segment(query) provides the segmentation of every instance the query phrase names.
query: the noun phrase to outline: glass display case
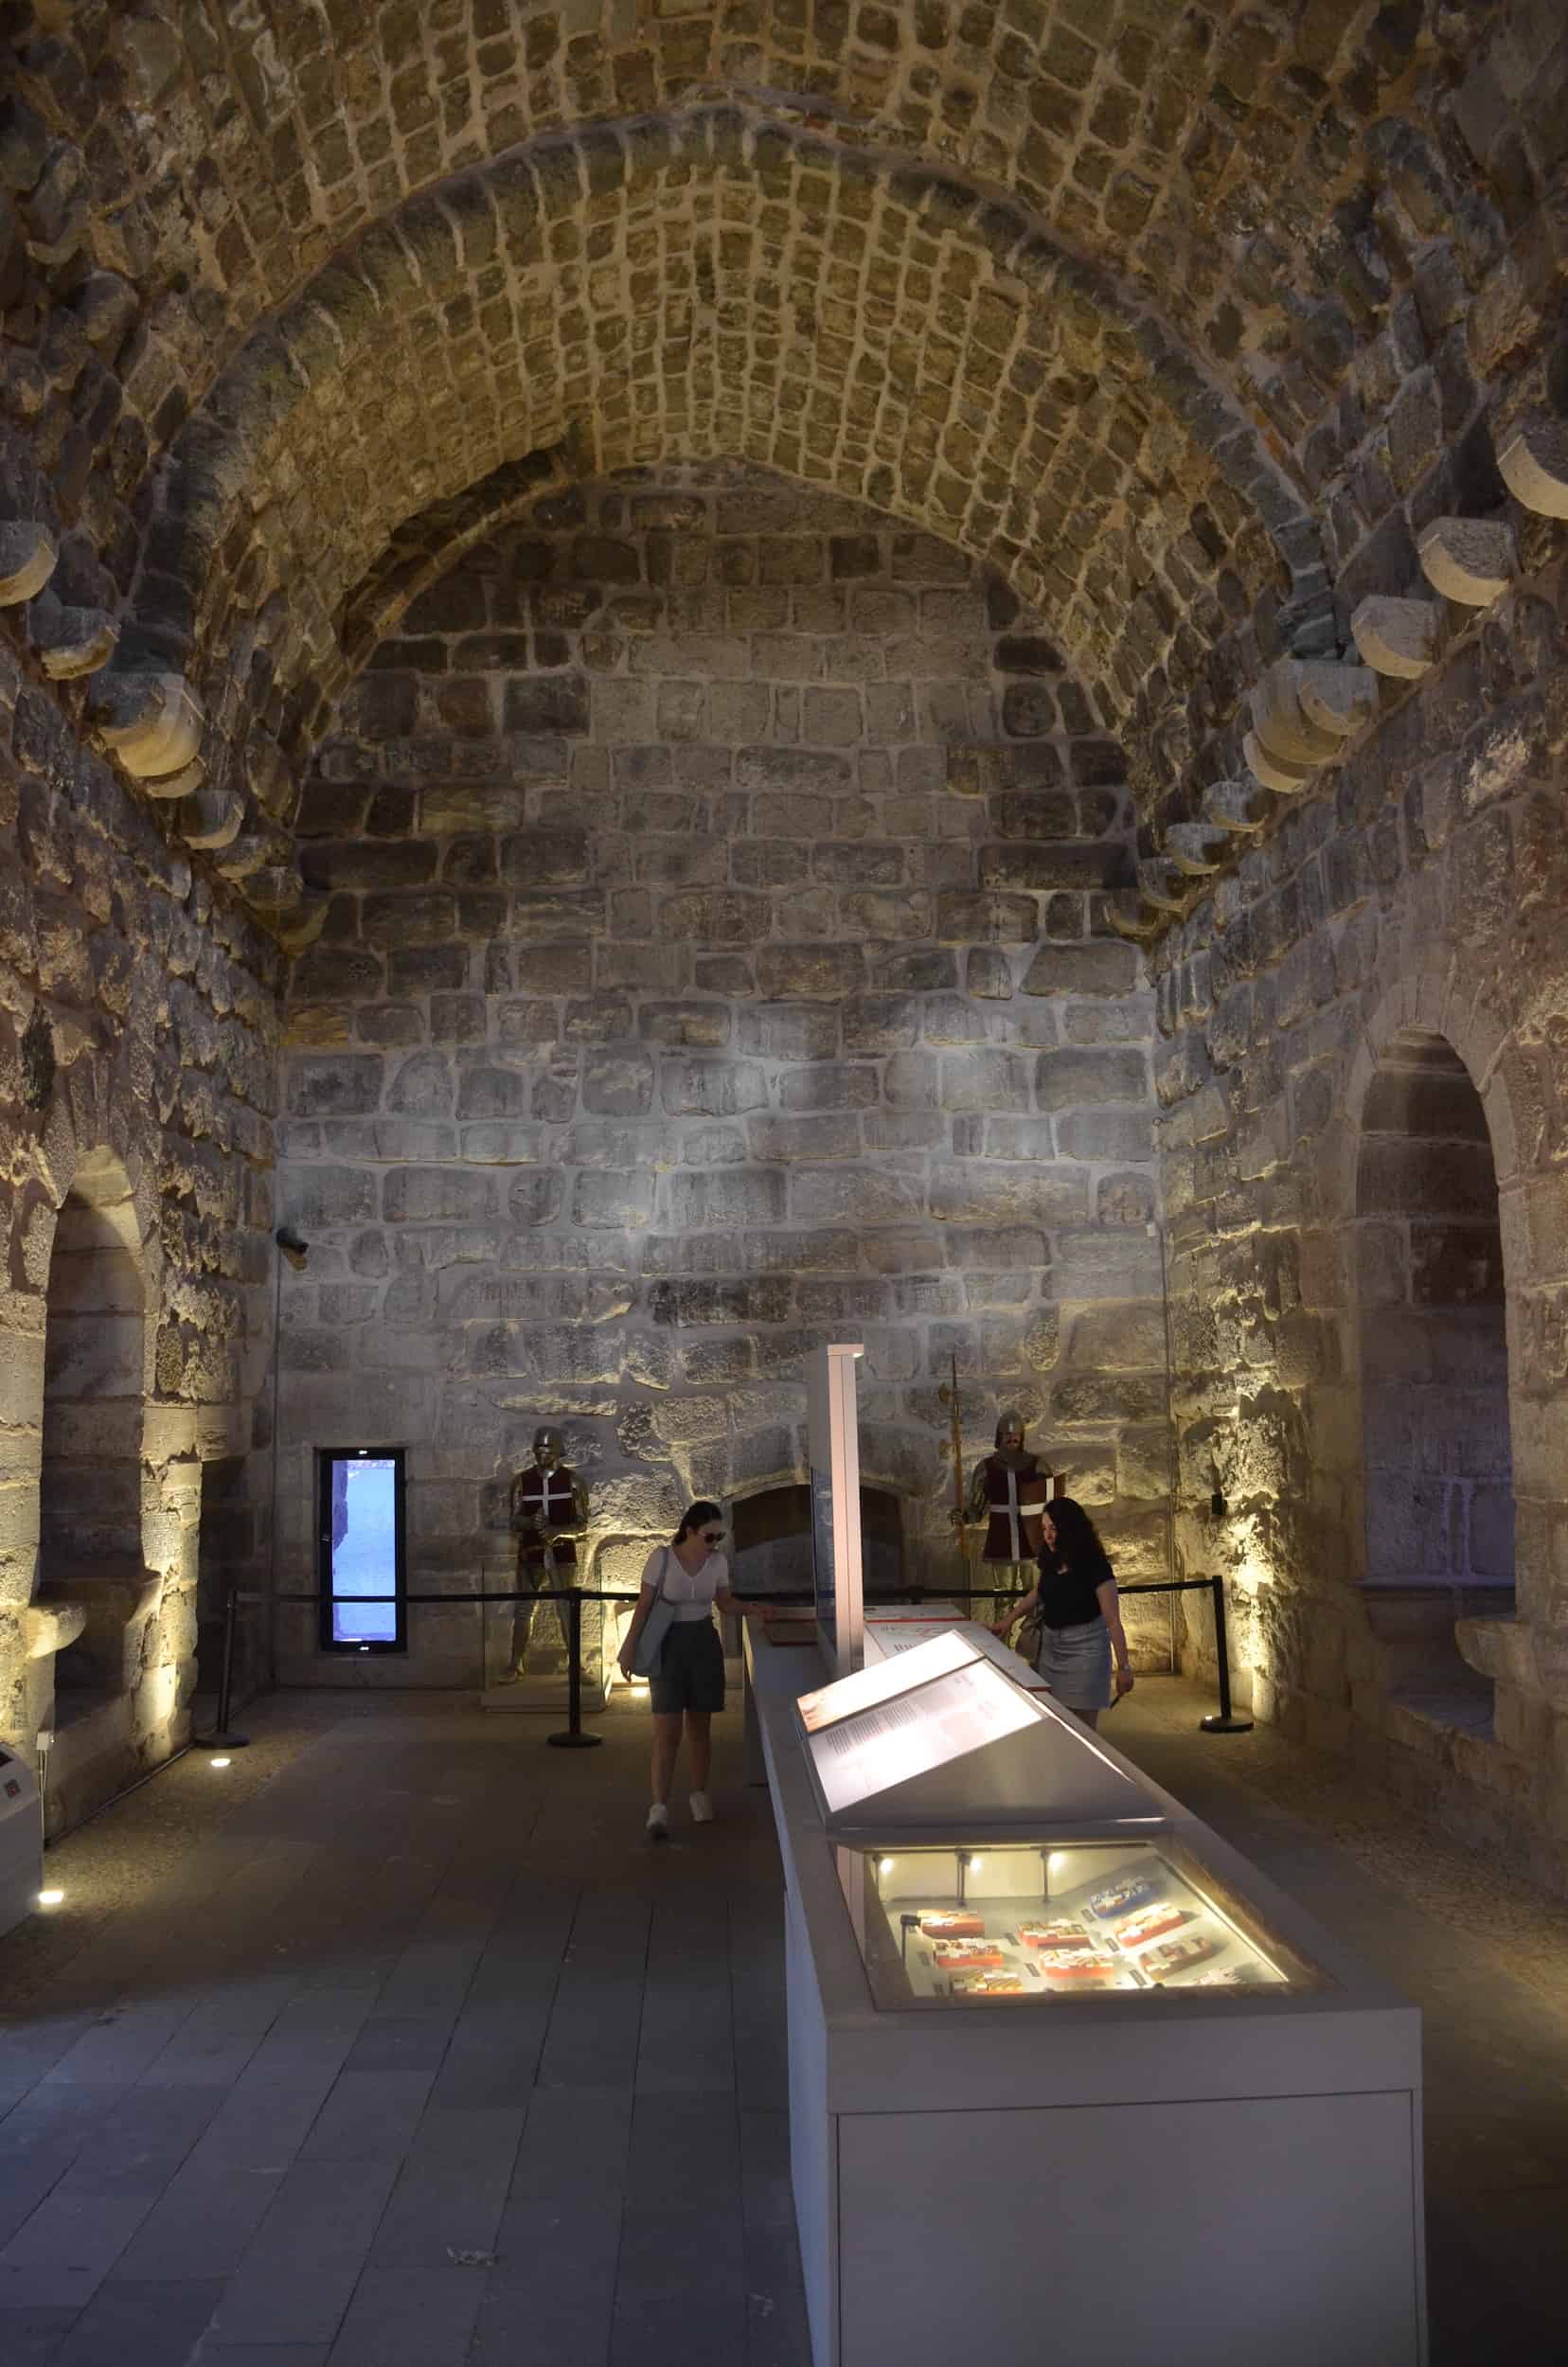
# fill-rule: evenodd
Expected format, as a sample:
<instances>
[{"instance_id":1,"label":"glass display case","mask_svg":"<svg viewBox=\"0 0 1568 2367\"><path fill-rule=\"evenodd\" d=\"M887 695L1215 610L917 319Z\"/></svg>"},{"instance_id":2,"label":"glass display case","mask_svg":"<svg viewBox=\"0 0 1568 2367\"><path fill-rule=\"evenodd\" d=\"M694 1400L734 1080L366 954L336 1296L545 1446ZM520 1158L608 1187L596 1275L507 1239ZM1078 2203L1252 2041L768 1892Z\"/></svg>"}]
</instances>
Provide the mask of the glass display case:
<instances>
[{"instance_id":1,"label":"glass display case","mask_svg":"<svg viewBox=\"0 0 1568 2367\"><path fill-rule=\"evenodd\" d=\"M1156 1839L1135 1841L1002 1839L935 1845L837 1846L839 1877L876 2005L884 2010L1019 2001L1051 2002L1118 1992L1197 1989L1212 1996L1327 1987L1327 1978L1262 1927L1245 1902L1227 1893L1182 1842L1166 1831Z\"/></svg>"}]
</instances>

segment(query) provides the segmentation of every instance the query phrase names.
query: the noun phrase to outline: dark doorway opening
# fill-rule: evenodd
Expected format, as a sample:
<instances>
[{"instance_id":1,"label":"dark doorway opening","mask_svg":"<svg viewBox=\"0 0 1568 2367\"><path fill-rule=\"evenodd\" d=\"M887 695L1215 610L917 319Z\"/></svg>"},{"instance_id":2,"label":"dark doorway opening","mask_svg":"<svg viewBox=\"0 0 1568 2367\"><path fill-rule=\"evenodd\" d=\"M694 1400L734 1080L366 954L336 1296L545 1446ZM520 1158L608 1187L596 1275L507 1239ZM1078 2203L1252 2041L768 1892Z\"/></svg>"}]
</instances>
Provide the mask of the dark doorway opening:
<instances>
[{"instance_id":1,"label":"dark doorway opening","mask_svg":"<svg viewBox=\"0 0 1568 2367\"><path fill-rule=\"evenodd\" d=\"M810 1488L802 1485L775 1487L738 1501L733 1507L732 1558L737 1590L743 1593L799 1592L810 1596L813 1581L811 1552ZM891 1491L864 1486L861 1490L863 1571L865 1593L899 1591L905 1583L900 1498Z\"/></svg>"}]
</instances>

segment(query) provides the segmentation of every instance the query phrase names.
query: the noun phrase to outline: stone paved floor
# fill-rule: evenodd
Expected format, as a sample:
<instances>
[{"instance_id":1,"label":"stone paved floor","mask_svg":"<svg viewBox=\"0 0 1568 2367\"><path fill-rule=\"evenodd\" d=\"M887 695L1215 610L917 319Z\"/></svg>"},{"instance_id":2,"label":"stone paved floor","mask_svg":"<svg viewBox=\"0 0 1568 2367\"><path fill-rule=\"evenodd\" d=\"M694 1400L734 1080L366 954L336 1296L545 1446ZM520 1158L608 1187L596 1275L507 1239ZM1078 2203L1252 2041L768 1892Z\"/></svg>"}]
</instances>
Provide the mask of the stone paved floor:
<instances>
[{"instance_id":1,"label":"stone paved floor","mask_svg":"<svg viewBox=\"0 0 1568 2367\"><path fill-rule=\"evenodd\" d=\"M640 1838L645 1719L635 1712L601 1720L607 1747L579 1756L543 1748L546 1720L484 1717L446 1700L293 1695L252 1708L253 1747L222 1775L194 1754L51 1853L66 1905L0 1943L0 2367L808 2367L787 2178L777 1873L764 1795L738 1789L735 1720L725 1720L718 1773L723 1821L655 1853ZM1196 1735L1197 1694L1150 1682L1115 1714L1109 1734L1426 2006L1434 2367L1467 2367L1506 2352L1534 2367L1568 2360L1559 2239L1568 2216L1568 1912L1506 1881L1272 1734L1215 1741Z\"/></svg>"}]
</instances>

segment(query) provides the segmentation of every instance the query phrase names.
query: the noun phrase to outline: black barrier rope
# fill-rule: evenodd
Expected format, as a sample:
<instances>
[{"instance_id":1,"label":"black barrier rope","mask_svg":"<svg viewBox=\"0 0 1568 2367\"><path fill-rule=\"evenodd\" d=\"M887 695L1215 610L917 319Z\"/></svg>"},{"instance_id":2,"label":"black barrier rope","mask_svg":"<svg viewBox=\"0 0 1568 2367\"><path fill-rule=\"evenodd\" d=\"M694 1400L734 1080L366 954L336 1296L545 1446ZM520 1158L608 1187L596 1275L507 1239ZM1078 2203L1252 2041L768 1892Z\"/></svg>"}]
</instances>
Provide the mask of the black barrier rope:
<instances>
[{"instance_id":1,"label":"black barrier rope","mask_svg":"<svg viewBox=\"0 0 1568 2367\"><path fill-rule=\"evenodd\" d=\"M568 1727L546 1738L553 1746L564 1748L595 1747L602 1738L584 1731L581 1724L581 1607L584 1602L636 1603L637 1593L570 1588L513 1589L479 1590L463 1593L415 1592L401 1595L353 1596L355 1607L379 1603L438 1604L449 1609L465 1604L565 1602L568 1606ZM1214 1614L1220 1710L1200 1719L1200 1730L1216 1735L1252 1732L1253 1720L1236 1716L1233 1709L1223 1576L1218 1574L1209 1577L1177 1581L1151 1581L1118 1584L1119 1595L1205 1592L1211 1595ZM809 1590L782 1590L765 1594L734 1595L742 1608L783 1609L814 1605L814 1593ZM1017 1588L941 1589L929 1599L940 1600L945 1594L967 1604L976 1601L999 1602L1018 1598ZM902 1607L912 1603L907 1593L868 1591L862 1601L877 1607ZM323 1598L319 1591L278 1593L276 1601L317 1605Z\"/></svg>"}]
</instances>

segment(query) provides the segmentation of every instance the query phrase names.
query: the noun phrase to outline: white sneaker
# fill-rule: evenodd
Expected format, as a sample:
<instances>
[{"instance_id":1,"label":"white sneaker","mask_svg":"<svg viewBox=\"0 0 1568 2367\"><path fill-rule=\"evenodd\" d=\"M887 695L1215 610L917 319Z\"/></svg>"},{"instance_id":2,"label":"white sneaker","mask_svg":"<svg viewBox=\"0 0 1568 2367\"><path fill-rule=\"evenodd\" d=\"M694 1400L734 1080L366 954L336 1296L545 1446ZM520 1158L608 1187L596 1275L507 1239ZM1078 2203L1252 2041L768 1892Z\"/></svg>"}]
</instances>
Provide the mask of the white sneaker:
<instances>
[{"instance_id":1,"label":"white sneaker","mask_svg":"<svg viewBox=\"0 0 1568 2367\"><path fill-rule=\"evenodd\" d=\"M702 1824L714 1821L714 1810L708 1794L702 1790L695 1790L690 1794L689 1806L693 1824Z\"/></svg>"},{"instance_id":2,"label":"white sneaker","mask_svg":"<svg viewBox=\"0 0 1568 2367\"><path fill-rule=\"evenodd\" d=\"M655 1803L650 1806L647 1819L646 1829L650 1838L658 1841L667 1841L668 1837L668 1813L667 1806L661 1803Z\"/></svg>"}]
</instances>

